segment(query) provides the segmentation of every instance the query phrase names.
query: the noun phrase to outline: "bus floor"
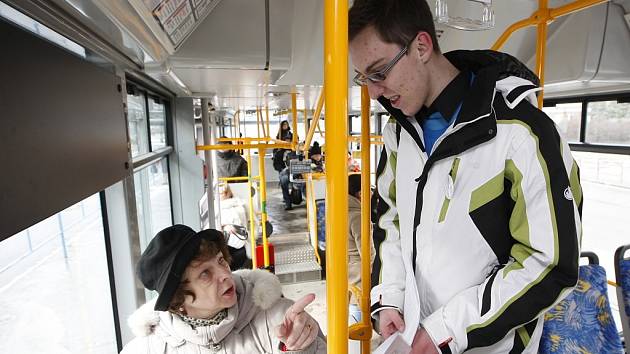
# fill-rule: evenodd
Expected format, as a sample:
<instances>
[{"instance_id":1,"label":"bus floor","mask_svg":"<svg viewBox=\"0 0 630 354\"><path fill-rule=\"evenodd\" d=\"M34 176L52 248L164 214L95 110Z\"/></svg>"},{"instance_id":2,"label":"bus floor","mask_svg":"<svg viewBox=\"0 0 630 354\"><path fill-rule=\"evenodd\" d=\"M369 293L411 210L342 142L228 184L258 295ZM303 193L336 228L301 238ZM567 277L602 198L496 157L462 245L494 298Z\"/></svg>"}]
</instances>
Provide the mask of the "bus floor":
<instances>
[{"instance_id":1,"label":"bus floor","mask_svg":"<svg viewBox=\"0 0 630 354\"><path fill-rule=\"evenodd\" d=\"M285 211L282 196L282 192L277 182L271 182L267 184L267 199L268 219L272 223L274 231L269 241L273 242L274 235L280 235L301 233L307 231L307 214L305 201L298 205L294 205L293 210ZM305 310L317 320L323 333L327 334L326 280L320 281L302 282L283 285L283 295L290 299L297 300L310 293L314 293L316 296L315 300ZM349 354L356 354L360 353L360 346L359 342L352 341L349 347ZM372 349L377 347L380 342L380 336L375 332L373 332Z\"/></svg>"}]
</instances>

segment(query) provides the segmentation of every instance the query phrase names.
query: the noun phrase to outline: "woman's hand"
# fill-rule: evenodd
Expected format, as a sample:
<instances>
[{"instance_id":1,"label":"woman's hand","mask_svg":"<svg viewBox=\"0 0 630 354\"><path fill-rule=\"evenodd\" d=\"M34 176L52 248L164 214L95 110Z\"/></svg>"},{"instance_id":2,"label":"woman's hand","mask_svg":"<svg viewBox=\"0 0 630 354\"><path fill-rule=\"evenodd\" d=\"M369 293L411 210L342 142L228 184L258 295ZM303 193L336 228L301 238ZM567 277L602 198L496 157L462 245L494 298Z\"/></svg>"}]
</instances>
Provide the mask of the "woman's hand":
<instances>
[{"instance_id":1,"label":"woman's hand","mask_svg":"<svg viewBox=\"0 0 630 354\"><path fill-rule=\"evenodd\" d=\"M316 295L312 294L308 294L296 302L286 311L283 323L276 328L277 337L285 344L286 350L293 351L302 350L308 347L316 338L319 332L319 324L307 313L304 310L307 305L314 301Z\"/></svg>"}]
</instances>

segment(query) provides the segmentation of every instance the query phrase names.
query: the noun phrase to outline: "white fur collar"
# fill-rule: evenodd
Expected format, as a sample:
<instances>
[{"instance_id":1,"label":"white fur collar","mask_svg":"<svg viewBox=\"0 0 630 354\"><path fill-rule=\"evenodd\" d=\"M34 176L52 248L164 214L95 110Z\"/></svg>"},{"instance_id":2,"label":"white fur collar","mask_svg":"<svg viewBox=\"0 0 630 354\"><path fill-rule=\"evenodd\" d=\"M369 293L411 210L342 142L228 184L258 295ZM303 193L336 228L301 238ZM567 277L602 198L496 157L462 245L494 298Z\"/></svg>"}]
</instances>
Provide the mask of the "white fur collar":
<instances>
[{"instance_id":1,"label":"white fur collar","mask_svg":"<svg viewBox=\"0 0 630 354\"><path fill-rule=\"evenodd\" d=\"M264 310L271 308L280 298L282 295L281 285L277 277L273 274L263 270L241 270L233 272L236 281L241 277L246 284L245 287L252 287L251 291L254 304ZM143 305L130 316L127 322L134 335L138 337L142 337L150 335L160 321L160 312L154 310L155 303L156 299L153 299Z\"/></svg>"}]
</instances>

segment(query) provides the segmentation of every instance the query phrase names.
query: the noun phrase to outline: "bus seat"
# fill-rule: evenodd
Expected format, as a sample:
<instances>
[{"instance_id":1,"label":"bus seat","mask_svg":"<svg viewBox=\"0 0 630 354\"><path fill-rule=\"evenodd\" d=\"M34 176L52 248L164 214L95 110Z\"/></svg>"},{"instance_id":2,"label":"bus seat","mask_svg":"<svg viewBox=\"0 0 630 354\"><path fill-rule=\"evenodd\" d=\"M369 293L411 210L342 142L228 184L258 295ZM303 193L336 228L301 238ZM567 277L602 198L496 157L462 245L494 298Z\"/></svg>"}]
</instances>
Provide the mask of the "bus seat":
<instances>
[{"instance_id":1,"label":"bus seat","mask_svg":"<svg viewBox=\"0 0 630 354\"><path fill-rule=\"evenodd\" d=\"M572 353L623 353L622 345L612 314L607 293L607 281L605 269L599 265L598 257L593 252L584 252L580 255L589 259L589 264L580 266L578 283L575 289L564 299L549 310L544 316L544 324L539 353L567 354Z\"/></svg>"},{"instance_id":2,"label":"bus seat","mask_svg":"<svg viewBox=\"0 0 630 354\"><path fill-rule=\"evenodd\" d=\"M615 266L616 280L618 287L616 288L619 307L624 307L620 311L622 326L626 347L630 341L630 258L625 258L624 255L626 251L630 249L630 245L625 245L618 248L615 253L614 262Z\"/></svg>"},{"instance_id":3,"label":"bus seat","mask_svg":"<svg viewBox=\"0 0 630 354\"><path fill-rule=\"evenodd\" d=\"M325 199L318 199L315 201L316 205L317 228L318 248L325 251L326 246L325 213Z\"/></svg>"}]
</instances>

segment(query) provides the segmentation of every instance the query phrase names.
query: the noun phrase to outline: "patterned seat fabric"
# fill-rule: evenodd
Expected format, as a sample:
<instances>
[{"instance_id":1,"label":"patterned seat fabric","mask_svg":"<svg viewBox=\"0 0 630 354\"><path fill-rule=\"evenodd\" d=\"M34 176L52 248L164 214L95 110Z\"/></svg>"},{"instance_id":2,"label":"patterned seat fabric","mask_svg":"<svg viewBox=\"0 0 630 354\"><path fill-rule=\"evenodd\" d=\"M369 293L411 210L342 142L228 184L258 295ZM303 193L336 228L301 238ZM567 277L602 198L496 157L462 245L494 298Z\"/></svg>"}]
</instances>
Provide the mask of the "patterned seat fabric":
<instances>
[{"instance_id":1,"label":"patterned seat fabric","mask_svg":"<svg viewBox=\"0 0 630 354\"><path fill-rule=\"evenodd\" d=\"M595 264L580 266L578 284L572 293L545 314L545 321L539 351L541 353L557 353L561 354L576 353L623 353L621 342L612 314L607 293L607 280L604 268Z\"/></svg>"},{"instance_id":2,"label":"patterned seat fabric","mask_svg":"<svg viewBox=\"0 0 630 354\"><path fill-rule=\"evenodd\" d=\"M326 241L325 218L325 199L316 200L316 209L317 225L317 229L318 247L323 250L327 249L326 248Z\"/></svg>"},{"instance_id":3,"label":"patterned seat fabric","mask_svg":"<svg viewBox=\"0 0 630 354\"><path fill-rule=\"evenodd\" d=\"M618 280L620 284L623 297L623 303L625 310L625 312L628 317L630 322L630 260L625 260L623 259L619 261L620 278Z\"/></svg>"}]
</instances>

